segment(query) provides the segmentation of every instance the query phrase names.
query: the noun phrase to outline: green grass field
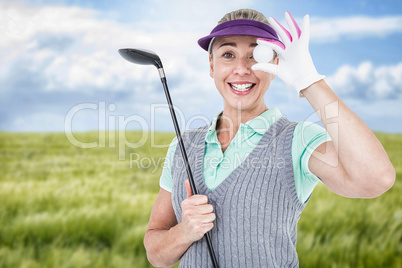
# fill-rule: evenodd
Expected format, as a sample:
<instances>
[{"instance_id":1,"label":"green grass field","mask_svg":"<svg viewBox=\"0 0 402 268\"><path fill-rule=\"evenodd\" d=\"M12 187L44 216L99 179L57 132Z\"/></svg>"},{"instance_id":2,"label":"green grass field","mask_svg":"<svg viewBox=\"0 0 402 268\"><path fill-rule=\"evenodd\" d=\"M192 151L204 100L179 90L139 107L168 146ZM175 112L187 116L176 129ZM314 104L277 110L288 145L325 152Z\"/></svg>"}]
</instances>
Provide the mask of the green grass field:
<instances>
[{"instance_id":1,"label":"green grass field","mask_svg":"<svg viewBox=\"0 0 402 268\"><path fill-rule=\"evenodd\" d=\"M167 148L152 148L149 141L139 148L126 148L126 160L119 160L118 148L100 148L84 149L73 146L63 133L0 133L0 267L44 268L49 267L73 268L88 267L152 267L147 261L142 241L151 209L159 188L158 181ZM299 222L297 247L301 267L402 267L402 135L392 134L377 134L388 153L397 171L397 179L393 188L381 197L370 200L342 198L331 193L322 184L318 185ZM155 144L168 144L174 136L169 133L158 133L155 138ZM97 141L98 132L75 134L80 141ZM138 141L142 134L135 132L127 132L127 140Z\"/></svg>"}]
</instances>

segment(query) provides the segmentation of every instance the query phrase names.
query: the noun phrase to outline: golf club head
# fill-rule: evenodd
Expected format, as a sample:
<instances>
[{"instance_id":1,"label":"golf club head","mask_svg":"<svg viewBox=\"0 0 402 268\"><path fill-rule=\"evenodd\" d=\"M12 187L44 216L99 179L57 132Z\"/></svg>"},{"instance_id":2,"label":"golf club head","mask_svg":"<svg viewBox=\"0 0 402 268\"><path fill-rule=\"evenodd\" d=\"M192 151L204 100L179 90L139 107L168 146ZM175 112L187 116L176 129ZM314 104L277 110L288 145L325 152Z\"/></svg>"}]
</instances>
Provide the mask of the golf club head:
<instances>
[{"instance_id":1,"label":"golf club head","mask_svg":"<svg viewBox=\"0 0 402 268\"><path fill-rule=\"evenodd\" d=\"M118 51L121 56L128 61L136 64L145 65L154 65L157 69L163 68L162 63L158 55L152 51L143 49L139 49L127 48L125 49L119 49Z\"/></svg>"}]
</instances>

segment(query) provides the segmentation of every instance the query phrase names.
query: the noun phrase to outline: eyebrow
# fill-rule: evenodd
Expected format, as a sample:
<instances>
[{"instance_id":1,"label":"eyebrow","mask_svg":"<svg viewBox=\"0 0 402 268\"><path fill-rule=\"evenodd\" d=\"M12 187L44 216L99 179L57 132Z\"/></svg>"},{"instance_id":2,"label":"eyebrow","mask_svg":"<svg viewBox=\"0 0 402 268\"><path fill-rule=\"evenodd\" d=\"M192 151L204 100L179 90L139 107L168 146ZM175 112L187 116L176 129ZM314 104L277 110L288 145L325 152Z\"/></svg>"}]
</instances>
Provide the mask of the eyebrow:
<instances>
[{"instance_id":1,"label":"eyebrow","mask_svg":"<svg viewBox=\"0 0 402 268\"><path fill-rule=\"evenodd\" d=\"M218 48L220 48L224 46L228 46L237 47L236 43L232 42L229 42L221 44ZM249 47L256 47L257 45L257 43L251 43Z\"/></svg>"}]
</instances>

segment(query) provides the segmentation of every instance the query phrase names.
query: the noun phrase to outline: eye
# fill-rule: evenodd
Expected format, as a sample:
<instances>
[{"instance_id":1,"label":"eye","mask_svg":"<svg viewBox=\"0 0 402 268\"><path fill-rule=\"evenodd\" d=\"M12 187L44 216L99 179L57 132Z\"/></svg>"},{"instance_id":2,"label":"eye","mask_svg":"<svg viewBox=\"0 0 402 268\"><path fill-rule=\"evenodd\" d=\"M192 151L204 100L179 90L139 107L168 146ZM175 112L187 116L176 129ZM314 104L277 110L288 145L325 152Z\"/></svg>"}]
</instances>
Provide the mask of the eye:
<instances>
[{"instance_id":1,"label":"eye","mask_svg":"<svg viewBox=\"0 0 402 268\"><path fill-rule=\"evenodd\" d=\"M231 58L234 58L234 55L233 54L229 52L225 52L225 54L224 52L222 56L225 58L229 58L227 59Z\"/></svg>"}]
</instances>

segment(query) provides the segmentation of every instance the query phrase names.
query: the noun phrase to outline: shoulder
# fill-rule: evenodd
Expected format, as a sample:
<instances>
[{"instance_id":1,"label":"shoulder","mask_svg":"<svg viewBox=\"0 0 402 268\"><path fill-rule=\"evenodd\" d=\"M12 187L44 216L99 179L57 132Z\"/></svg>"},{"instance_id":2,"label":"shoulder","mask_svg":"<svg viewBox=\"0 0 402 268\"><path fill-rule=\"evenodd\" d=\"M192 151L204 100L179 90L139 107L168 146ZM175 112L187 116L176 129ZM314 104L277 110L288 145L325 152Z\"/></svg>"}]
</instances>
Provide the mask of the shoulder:
<instances>
[{"instance_id":1,"label":"shoulder","mask_svg":"<svg viewBox=\"0 0 402 268\"><path fill-rule=\"evenodd\" d=\"M293 141L303 147L307 146L310 142L315 140L316 139L321 138L330 139L329 135L325 128L315 123L307 121L301 121L303 122L298 122L294 130L293 135Z\"/></svg>"},{"instance_id":2,"label":"shoulder","mask_svg":"<svg viewBox=\"0 0 402 268\"><path fill-rule=\"evenodd\" d=\"M203 126L198 128L192 129L187 130L182 133L183 142L184 142L186 146L187 144L192 143L201 139L205 139L205 137L208 131L209 125L205 125Z\"/></svg>"},{"instance_id":3,"label":"shoulder","mask_svg":"<svg viewBox=\"0 0 402 268\"><path fill-rule=\"evenodd\" d=\"M273 129L274 133L278 133L274 135L281 135L285 138L284 139L289 141L293 138L295 130L298 124L297 122L290 121L289 119L284 116L282 116L267 130Z\"/></svg>"},{"instance_id":4,"label":"shoulder","mask_svg":"<svg viewBox=\"0 0 402 268\"><path fill-rule=\"evenodd\" d=\"M292 142L292 161L294 170L296 190L301 203L305 203L310 196L315 186L320 179L310 171L308 164L311 156L318 146L327 141L331 140L326 130L319 125L311 122L298 122L294 130Z\"/></svg>"},{"instance_id":5,"label":"shoulder","mask_svg":"<svg viewBox=\"0 0 402 268\"><path fill-rule=\"evenodd\" d=\"M199 135L207 132L209 127L209 124L206 124L206 125L196 128L187 130L181 135L183 136L187 136L191 137Z\"/></svg>"},{"instance_id":6,"label":"shoulder","mask_svg":"<svg viewBox=\"0 0 402 268\"><path fill-rule=\"evenodd\" d=\"M188 152L194 147L198 147L196 146L200 144L202 138L203 139L205 140L206 133L207 135L209 125L205 125L203 126L198 128L186 130L181 134L183 142L185 147ZM173 150L177 152L177 146L178 142L179 142L177 137L176 136L172 142L173 143L174 141L174 149L173 147L172 152ZM171 153L174 155L174 152Z\"/></svg>"},{"instance_id":7,"label":"shoulder","mask_svg":"<svg viewBox=\"0 0 402 268\"><path fill-rule=\"evenodd\" d=\"M302 168L305 172L310 173L308 169L308 162L311 156L316 149L322 144L328 141L331 141L331 138L325 128L317 124L310 122L299 122L295 128L293 133L292 144L292 156L294 163L300 164Z\"/></svg>"},{"instance_id":8,"label":"shoulder","mask_svg":"<svg viewBox=\"0 0 402 268\"><path fill-rule=\"evenodd\" d=\"M303 121L298 123L295 128L293 134L292 145L292 149L293 153L301 157L308 151L310 156L314 150L321 144L324 142L331 140L331 139L327 131L321 126L312 122Z\"/></svg>"}]
</instances>

